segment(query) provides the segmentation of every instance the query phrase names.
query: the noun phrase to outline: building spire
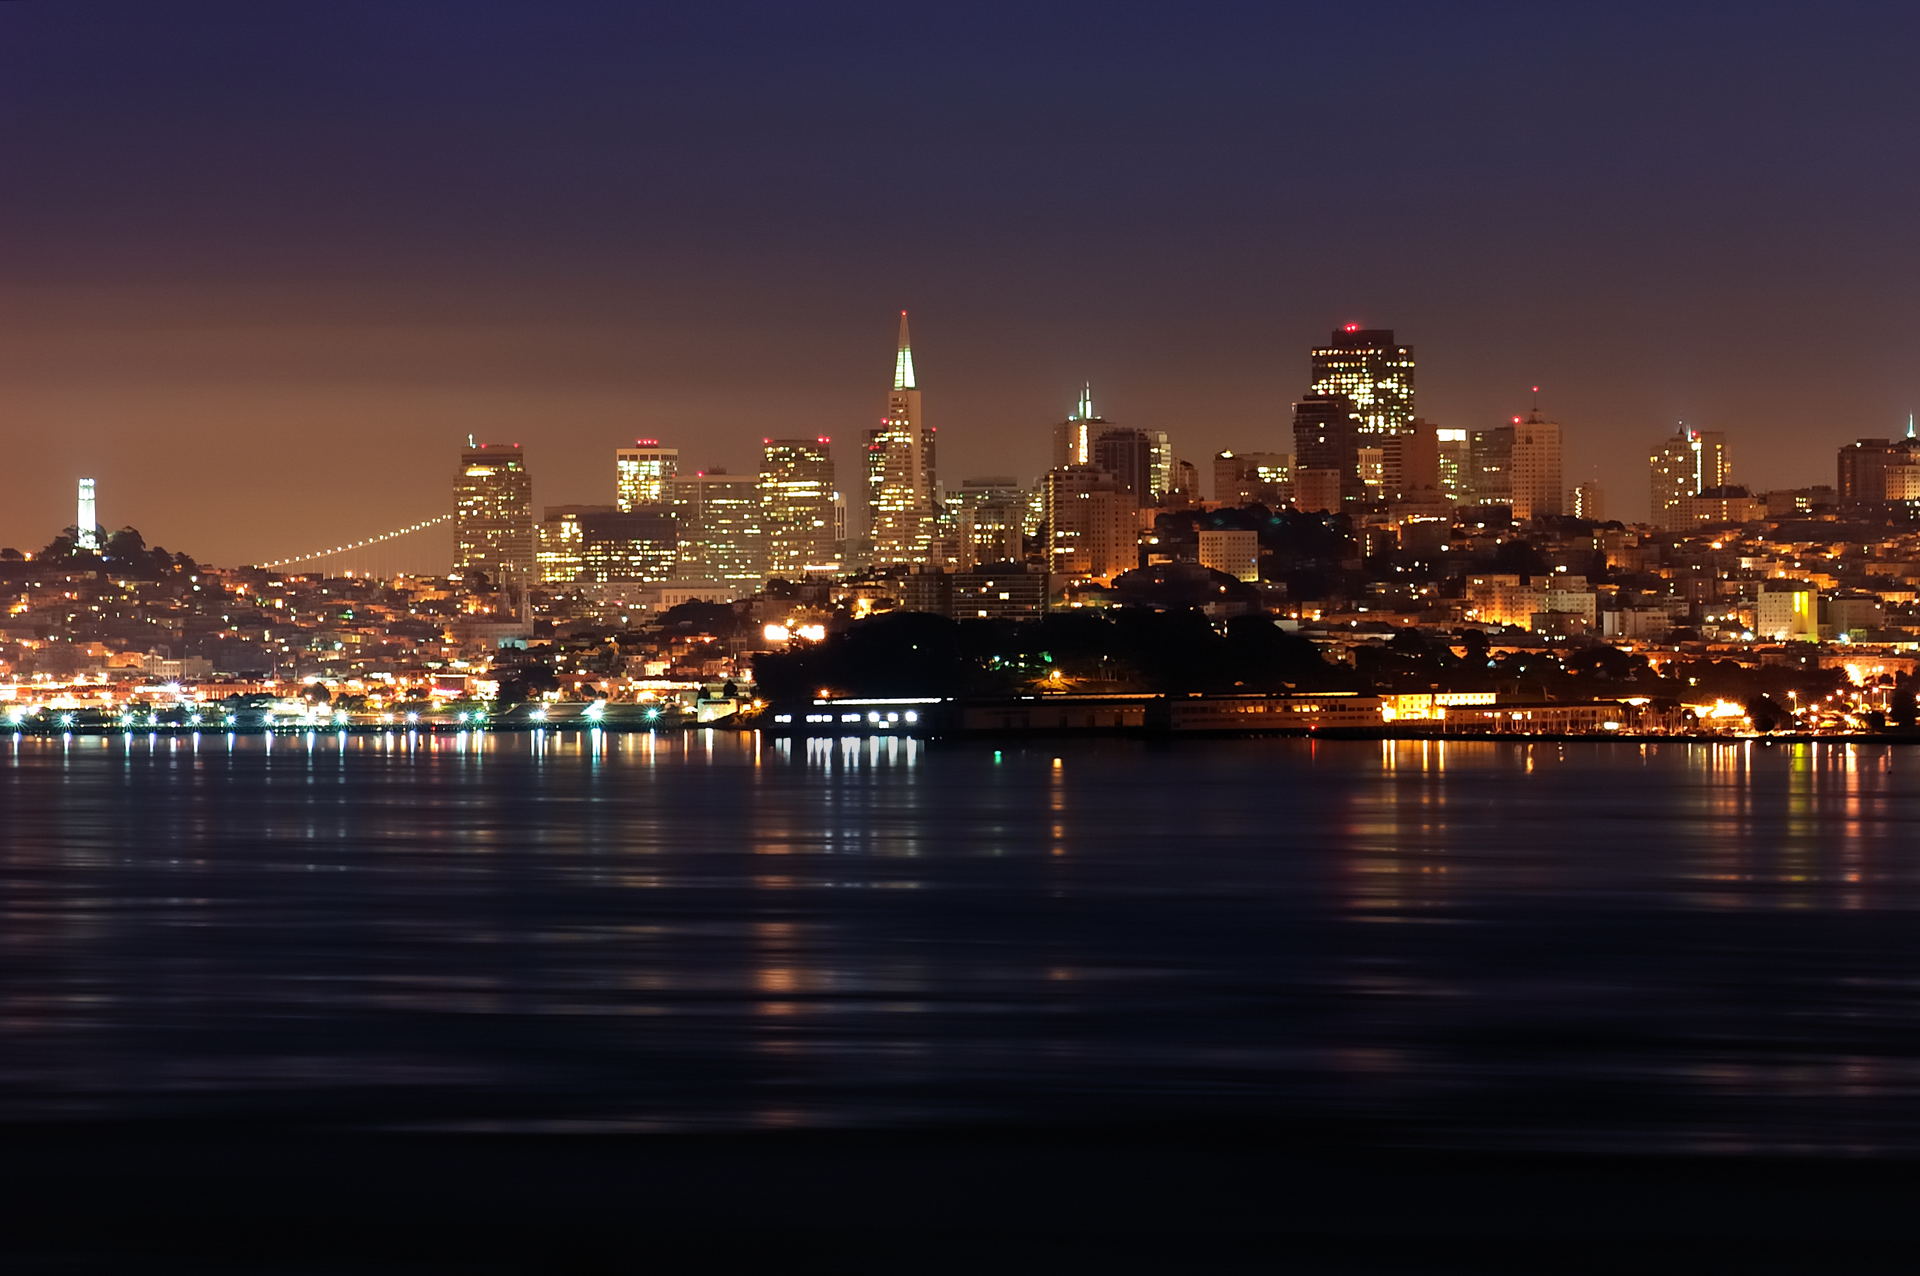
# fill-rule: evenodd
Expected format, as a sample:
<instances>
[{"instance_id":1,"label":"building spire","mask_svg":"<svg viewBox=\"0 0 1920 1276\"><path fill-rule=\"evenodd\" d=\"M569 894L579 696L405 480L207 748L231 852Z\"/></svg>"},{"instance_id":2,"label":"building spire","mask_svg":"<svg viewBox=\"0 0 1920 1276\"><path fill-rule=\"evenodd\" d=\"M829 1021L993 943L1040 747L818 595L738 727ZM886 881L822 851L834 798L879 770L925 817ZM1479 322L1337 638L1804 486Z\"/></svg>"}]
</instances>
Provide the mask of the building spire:
<instances>
[{"instance_id":1,"label":"building spire","mask_svg":"<svg viewBox=\"0 0 1920 1276\"><path fill-rule=\"evenodd\" d=\"M1916 435L1915 418L1914 414L1910 413L1906 436L1910 440L1916 439Z\"/></svg>"},{"instance_id":2,"label":"building spire","mask_svg":"<svg viewBox=\"0 0 1920 1276\"><path fill-rule=\"evenodd\" d=\"M893 389L898 390L909 390L917 388L911 352L907 310L900 311L900 318Z\"/></svg>"},{"instance_id":3,"label":"building spire","mask_svg":"<svg viewBox=\"0 0 1920 1276\"><path fill-rule=\"evenodd\" d=\"M1082 420L1089 420L1096 419L1091 398L1090 381L1083 384L1083 389L1073 419Z\"/></svg>"}]
</instances>

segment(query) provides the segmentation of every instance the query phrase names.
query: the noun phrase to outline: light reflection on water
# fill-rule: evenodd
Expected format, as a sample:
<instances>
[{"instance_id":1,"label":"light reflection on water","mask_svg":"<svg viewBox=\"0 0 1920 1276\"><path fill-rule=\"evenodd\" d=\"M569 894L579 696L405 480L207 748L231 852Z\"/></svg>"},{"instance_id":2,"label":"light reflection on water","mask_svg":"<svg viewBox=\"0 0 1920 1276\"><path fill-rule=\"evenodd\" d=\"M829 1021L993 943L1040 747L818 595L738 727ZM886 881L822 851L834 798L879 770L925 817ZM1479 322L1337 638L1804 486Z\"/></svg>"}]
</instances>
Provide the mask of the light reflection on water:
<instances>
[{"instance_id":1,"label":"light reflection on water","mask_svg":"<svg viewBox=\"0 0 1920 1276\"><path fill-rule=\"evenodd\" d=\"M1920 1150L1919 752L1884 746L1251 741L976 743L593 733L0 738L0 1120L188 1114L431 1126L629 1129L1234 1118L1396 1143L1650 1150Z\"/></svg>"}]
</instances>

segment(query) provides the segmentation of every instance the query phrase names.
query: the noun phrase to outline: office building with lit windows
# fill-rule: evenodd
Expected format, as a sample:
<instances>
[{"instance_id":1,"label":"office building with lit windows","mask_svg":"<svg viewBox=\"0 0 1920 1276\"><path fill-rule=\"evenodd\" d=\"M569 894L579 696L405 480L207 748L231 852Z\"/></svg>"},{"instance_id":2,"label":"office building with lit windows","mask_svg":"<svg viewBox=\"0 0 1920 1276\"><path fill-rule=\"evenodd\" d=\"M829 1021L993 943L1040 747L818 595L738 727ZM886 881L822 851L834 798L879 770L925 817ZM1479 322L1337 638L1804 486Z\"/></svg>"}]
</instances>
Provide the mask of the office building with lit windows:
<instances>
[{"instance_id":1,"label":"office building with lit windows","mask_svg":"<svg viewBox=\"0 0 1920 1276\"><path fill-rule=\"evenodd\" d=\"M759 475L730 473L717 469L677 475L669 485L670 507L677 521L677 546L674 579L708 581L724 586L733 597L744 597L760 590L766 582L766 539L763 531Z\"/></svg>"},{"instance_id":2,"label":"office building with lit windows","mask_svg":"<svg viewBox=\"0 0 1920 1276\"><path fill-rule=\"evenodd\" d=\"M668 486L677 471L678 449L661 446L655 439L639 439L633 447L622 447L616 450L616 508L623 513L646 507L666 505L669 501Z\"/></svg>"},{"instance_id":3,"label":"office building with lit windows","mask_svg":"<svg viewBox=\"0 0 1920 1276\"><path fill-rule=\"evenodd\" d=\"M1474 472L1470 432L1465 428L1435 427L1438 485L1441 492L1454 506L1474 503Z\"/></svg>"},{"instance_id":4,"label":"office building with lit windows","mask_svg":"<svg viewBox=\"0 0 1920 1276\"><path fill-rule=\"evenodd\" d=\"M535 578L535 544L531 479L519 444L477 444L463 451L454 487L455 574L481 572L497 587L524 590Z\"/></svg>"},{"instance_id":5,"label":"office building with lit windows","mask_svg":"<svg viewBox=\"0 0 1920 1276\"><path fill-rule=\"evenodd\" d=\"M536 544L537 579L544 586L562 586L581 581L584 571L584 532L580 519L585 515L617 512L614 506L600 505L548 506L537 529Z\"/></svg>"},{"instance_id":6,"label":"office building with lit windows","mask_svg":"<svg viewBox=\"0 0 1920 1276\"><path fill-rule=\"evenodd\" d=\"M767 572L771 577L792 580L839 569L835 537L835 478L828 437L811 439L764 439L760 480L762 528L767 540Z\"/></svg>"},{"instance_id":7,"label":"office building with lit windows","mask_svg":"<svg viewBox=\"0 0 1920 1276\"><path fill-rule=\"evenodd\" d=\"M1341 396L1350 402L1361 434L1371 435L1404 432L1415 416L1415 361L1412 347L1397 343L1392 329L1365 329L1349 323L1331 334L1328 344L1311 350L1311 396Z\"/></svg>"}]
</instances>

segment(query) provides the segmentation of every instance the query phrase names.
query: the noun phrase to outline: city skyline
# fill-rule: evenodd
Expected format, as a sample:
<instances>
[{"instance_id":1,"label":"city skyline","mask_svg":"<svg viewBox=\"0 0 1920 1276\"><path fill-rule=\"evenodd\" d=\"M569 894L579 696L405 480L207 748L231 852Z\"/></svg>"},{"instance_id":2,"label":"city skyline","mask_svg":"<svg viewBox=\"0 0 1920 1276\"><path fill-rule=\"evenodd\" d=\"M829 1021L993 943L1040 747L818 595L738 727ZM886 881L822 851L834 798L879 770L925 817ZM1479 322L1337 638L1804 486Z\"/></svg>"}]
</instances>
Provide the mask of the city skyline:
<instances>
[{"instance_id":1,"label":"city skyline","mask_svg":"<svg viewBox=\"0 0 1920 1276\"><path fill-rule=\"evenodd\" d=\"M447 442L471 432L527 444L544 504L597 498L606 446L649 436L744 473L766 434L854 439L871 424L875 316L916 313L947 476L1040 471L1064 395L1091 379L1114 420L1170 432L1183 458L1274 449L1306 378L1299 356L1337 323L1392 326L1419 349L1421 412L1445 428L1486 428L1522 411L1533 383L1567 433L1566 480L1595 479L1632 518L1646 484L1635 459L1681 421L1738 438L1742 478L1757 488L1803 483L1847 439L1896 433L1920 395L1906 371L1918 320L1891 284L1912 253L1901 217L1913 179L1867 155L1878 141L1845 122L1897 109L1901 14L1831 28L1837 55L1807 69L1797 18L1770 11L1731 29L1708 14L1630 6L1513 21L1505 10L1209 11L1169 45L1150 21L1078 10L990 13L974 32L936 15L880 23L861 5L832 18L683 16L667 26L588 4L566 20L522 10L341 5L321 16L215 3L197 7L220 31L144 5L0 8L0 67L23 109L0 152L28 197L0 216L0 435L21 458L0 542L24 547L65 522L75 475L99 478L106 517L227 562L293 552L430 515ZM1392 80L1359 93L1300 58L1276 89L1271 56L1365 32ZM908 51L926 59L917 92L875 110L857 72ZM1356 128L1393 139L1365 153L1365 201L1299 199L1301 184L1359 177ZM310 473L286 464L300 443L375 463ZM1137 69L1167 91L1112 102L1090 86ZM1516 112L1511 91L1522 66L1563 90ZM108 82L139 110L102 113L88 98ZM1001 85L993 111L976 110L980 84Z\"/></svg>"}]
</instances>

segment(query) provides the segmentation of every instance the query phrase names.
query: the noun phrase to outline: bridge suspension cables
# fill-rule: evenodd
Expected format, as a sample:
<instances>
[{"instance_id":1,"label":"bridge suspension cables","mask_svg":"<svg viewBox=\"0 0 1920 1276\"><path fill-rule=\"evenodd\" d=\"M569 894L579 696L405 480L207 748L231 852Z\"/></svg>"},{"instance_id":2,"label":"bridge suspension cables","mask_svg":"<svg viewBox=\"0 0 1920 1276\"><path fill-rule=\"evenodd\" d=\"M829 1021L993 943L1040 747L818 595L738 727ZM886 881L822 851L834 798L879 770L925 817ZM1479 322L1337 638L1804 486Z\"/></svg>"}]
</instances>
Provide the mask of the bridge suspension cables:
<instances>
[{"instance_id":1,"label":"bridge suspension cables","mask_svg":"<svg viewBox=\"0 0 1920 1276\"><path fill-rule=\"evenodd\" d=\"M290 556L257 564L259 568L274 569L319 562L323 560L341 558L449 523L454 518L450 511L421 521L329 548L305 554Z\"/></svg>"}]
</instances>

